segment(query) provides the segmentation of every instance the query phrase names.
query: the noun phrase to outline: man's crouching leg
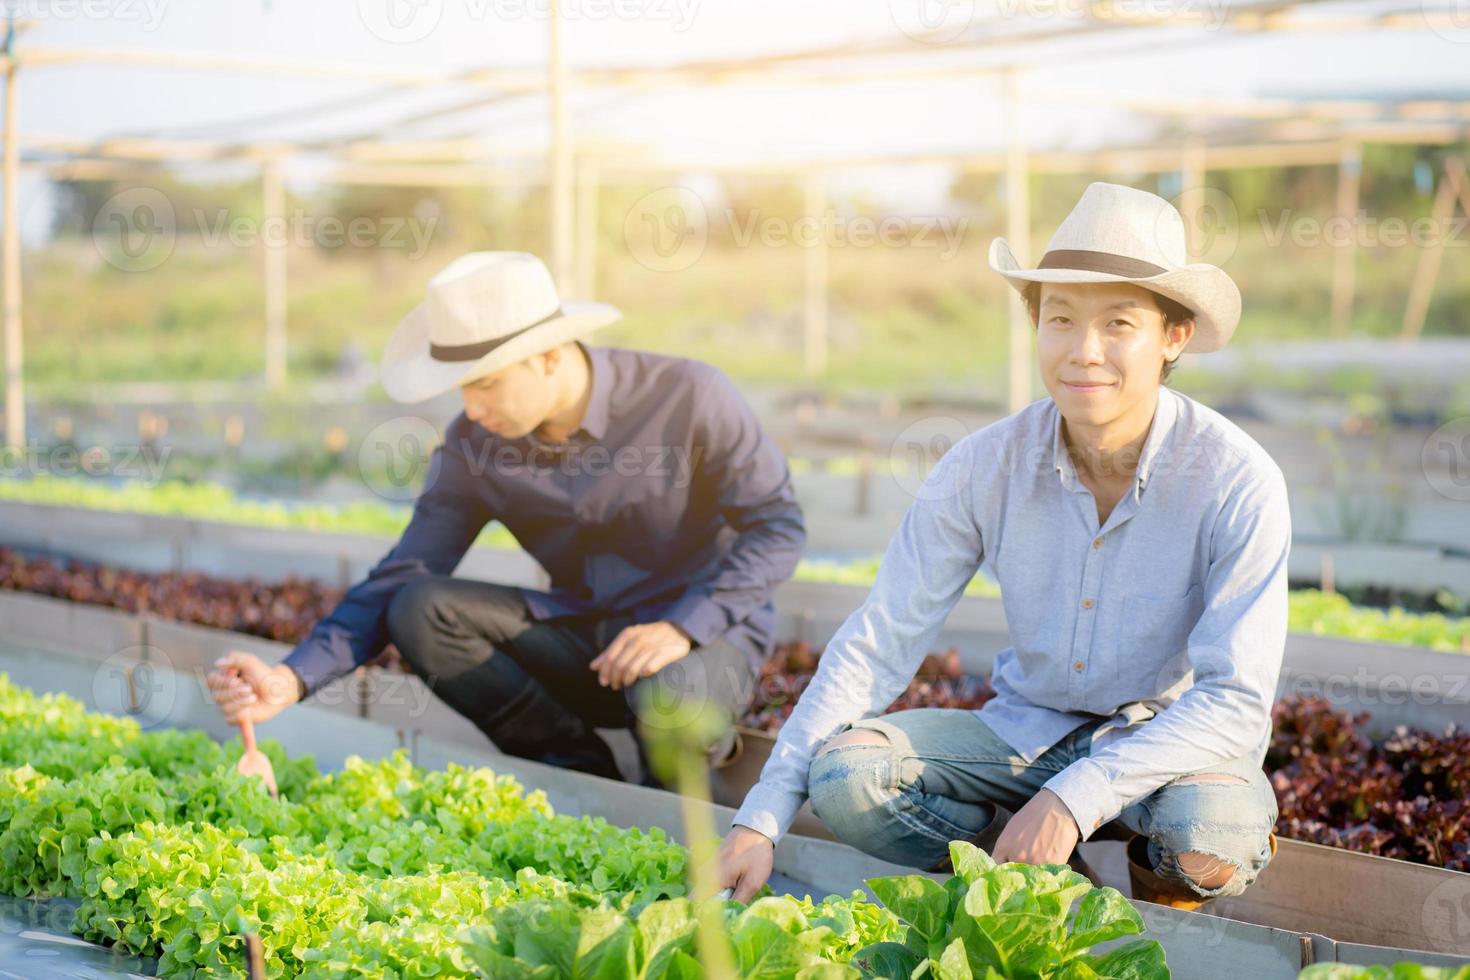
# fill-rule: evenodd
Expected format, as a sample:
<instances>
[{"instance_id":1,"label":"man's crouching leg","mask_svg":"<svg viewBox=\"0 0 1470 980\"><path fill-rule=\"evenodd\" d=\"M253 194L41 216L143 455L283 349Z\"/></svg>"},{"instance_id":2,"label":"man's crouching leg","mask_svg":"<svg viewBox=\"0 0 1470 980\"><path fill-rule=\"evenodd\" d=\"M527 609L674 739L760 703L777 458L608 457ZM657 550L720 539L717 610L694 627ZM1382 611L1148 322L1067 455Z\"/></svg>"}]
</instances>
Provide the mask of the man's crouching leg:
<instances>
[{"instance_id":1,"label":"man's crouching leg","mask_svg":"<svg viewBox=\"0 0 1470 980\"><path fill-rule=\"evenodd\" d=\"M895 746L884 729L865 719L838 733L819 748L809 768L808 791L812 809L839 841L875 857L898 864L922 868L932 867L948 853L948 841L958 836L951 828L935 825L935 821L911 794L910 754Z\"/></svg>"},{"instance_id":2,"label":"man's crouching leg","mask_svg":"<svg viewBox=\"0 0 1470 980\"><path fill-rule=\"evenodd\" d=\"M1181 885L1203 898L1241 895L1271 859L1270 834L1278 814L1270 783L1258 768L1231 766L1229 771L1200 773L1182 777L1163 787L1146 801L1147 820L1148 857L1158 877Z\"/></svg>"}]
</instances>

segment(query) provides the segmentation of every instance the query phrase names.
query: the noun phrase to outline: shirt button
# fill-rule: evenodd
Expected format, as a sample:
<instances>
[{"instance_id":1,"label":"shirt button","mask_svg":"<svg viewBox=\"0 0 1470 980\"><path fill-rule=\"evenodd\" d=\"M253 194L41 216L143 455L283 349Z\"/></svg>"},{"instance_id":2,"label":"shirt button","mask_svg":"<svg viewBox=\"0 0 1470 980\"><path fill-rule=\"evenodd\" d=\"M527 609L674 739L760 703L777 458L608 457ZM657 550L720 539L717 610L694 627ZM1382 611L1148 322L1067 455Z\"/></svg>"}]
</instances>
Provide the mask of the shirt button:
<instances>
[{"instance_id":1,"label":"shirt button","mask_svg":"<svg viewBox=\"0 0 1470 980\"><path fill-rule=\"evenodd\" d=\"M1082 661L1078 660L1079 661L1074 662L1073 667L1075 671L1081 673L1084 669L1084 665Z\"/></svg>"},{"instance_id":2,"label":"shirt button","mask_svg":"<svg viewBox=\"0 0 1470 980\"><path fill-rule=\"evenodd\" d=\"M1101 539L1095 539L1092 543L1092 547L1095 549L1100 548L1101 544Z\"/></svg>"},{"instance_id":3,"label":"shirt button","mask_svg":"<svg viewBox=\"0 0 1470 980\"><path fill-rule=\"evenodd\" d=\"M1084 608L1089 609L1094 608L1094 600L1090 598L1084 599L1082 604Z\"/></svg>"}]
</instances>

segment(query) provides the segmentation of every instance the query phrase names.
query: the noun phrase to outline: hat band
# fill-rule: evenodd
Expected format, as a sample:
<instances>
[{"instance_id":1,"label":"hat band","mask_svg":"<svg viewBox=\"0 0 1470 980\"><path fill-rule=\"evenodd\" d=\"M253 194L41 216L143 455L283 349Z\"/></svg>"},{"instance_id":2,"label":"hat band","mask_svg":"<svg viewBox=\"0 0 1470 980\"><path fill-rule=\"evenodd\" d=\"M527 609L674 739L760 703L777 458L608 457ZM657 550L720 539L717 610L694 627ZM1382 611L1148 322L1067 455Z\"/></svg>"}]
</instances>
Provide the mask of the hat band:
<instances>
[{"instance_id":1,"label":"hat band","mask_svg":"<svg viewBox=\"0 0 1470 980\"><path fill-rule=\"evenodd\" d=\"M538 321L500 337L476 343L459 345L441 345L430 342L430 358L441 361L453 362L477 360L501 346L535 328L564 315L563 309L558 307L554 312Z\"/></svg>"},{"instance_id":2,"label":"hat band","mask_svg":"<svg viewBox=\"0 0 1470 980\"><path fill-rule=\"evenodd\" d=\"M1040 260L1038 269L1068 269L1116 275L1132 278L1145 278L1168 272L1165 268L1143 260L1106 252L1087 250L1060 249L1046 252Z\"/></svg>"}]
</instances>

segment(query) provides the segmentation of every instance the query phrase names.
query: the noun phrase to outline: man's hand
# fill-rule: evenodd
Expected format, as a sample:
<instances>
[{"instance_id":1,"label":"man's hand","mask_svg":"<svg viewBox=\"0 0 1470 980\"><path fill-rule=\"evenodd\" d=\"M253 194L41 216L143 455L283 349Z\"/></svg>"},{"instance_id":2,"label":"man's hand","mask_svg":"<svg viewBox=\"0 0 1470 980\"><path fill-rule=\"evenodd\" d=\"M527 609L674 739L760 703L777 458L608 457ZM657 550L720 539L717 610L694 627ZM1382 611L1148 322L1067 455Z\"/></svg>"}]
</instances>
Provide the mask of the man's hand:
<instances>
[{"instance_id":1,"label":"man's hand","mask_svg":"<svg viewBox=\"0 0 1470 980\"><path fill-rule=\"evenodd\" d=\"M773 869L774 843L758 831L736 824L724 839L718 852L718 887L732 889L734 899L747 904L768 880Z\"/></svg>"},{"instance_id":2,"label":"man's hand","mask_svg":"<svg viewBox=\"0 0 1470 980\"><path fill-rule=\"evenodd\" d=\"M237 725L243 718L258 723L268 720L299 700L300 688L295 672L284 663L271 666L252 654L233 651L220 658L206 680L211 693L228 723Z\"/></svg>"},{"instance_id":3,"label":"man's hand","mask_svg":"<svg viewBox=\"0 0 1470 980\"><path fill-rule=\"evenodd\" d=\"M692 648L691 638L678 627L665 621L630 626L622 630L608 647L588 665L597 672L600 685L617 690L630 686L639 679L655 674L664 667L686 656Z\"/></svg>"},{"instance_id":4,"label":"man's hand","mask_svg":"<svg viewBox=\"0 0 1470 980\"><path fill-rule=\"evenodd\" d=\"M1058 796L1049 790L1043 788L1013 816L1001 832L991 856L997 863L1020 862L1035 864L1065 864L1070 858L1080 836L1080 831L1069 810Z\"/></svg>"}]
</instances>

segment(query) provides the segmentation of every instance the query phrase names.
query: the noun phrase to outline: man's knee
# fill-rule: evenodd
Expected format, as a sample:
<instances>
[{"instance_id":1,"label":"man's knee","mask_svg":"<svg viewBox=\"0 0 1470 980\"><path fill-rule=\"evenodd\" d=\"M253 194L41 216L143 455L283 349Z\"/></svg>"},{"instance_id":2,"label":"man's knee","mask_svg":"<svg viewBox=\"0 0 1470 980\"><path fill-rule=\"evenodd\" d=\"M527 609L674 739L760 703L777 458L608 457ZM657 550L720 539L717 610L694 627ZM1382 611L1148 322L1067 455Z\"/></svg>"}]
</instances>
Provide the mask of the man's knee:
<instances>
[{"instance_id":1,"label":"man's knee","mask_svg":"<svg viewBox=\"0 0 1470 980\"><path fill-rule=\"evenodd\" d=\"M880 765L875 753L858 753L858 757L835 751L847 747L886 748L891 744L885 734L870 729L854 728L827 740L814 755L808 772L808 791L814 811L830 813L835 821L878 803L882 794L878 787Z\"/></svg>"},{"instance_id":2,"label":"man's knee","mask_svg":"<svg viewBox=\"0 0 1470 980\"><path fill-rule=\"evenodd\" d=\"M423 629L437 594L436 583L431 579L421 579L407 583L396 590L387 607L386 622L390 639L408 661L413 662L414 650L418 645L415 641Z\"/></svg>"},{"instance_id":3,"label":"man's knee","mask_svg":"<svg viewBox=\"0 0 1470 980\"><path fill-rule=\"evenodd\" d=\"M1176 860L1181 873L1201 889L1214 890L1224 888L1239 873L1239 866L1222 858L1199 851L1186 851L1177 855Z\"/></svg>"},{"instance_id":4,"label":"man's knee","mask_svg":"<svg viewBox=\"0 0 1470 980\"><path fill-rule=\"evenodd\" d=\"M893 843L892 838L901 831L894 824L893 804L899 792L893 781L890 754L886 750L891 744L884 734L870 729L851 729L825 742L814 756L808 771L808 793L813 811L840 841L870 853L878 853Z\"/></svg>"},{"instance_id":5,"label":"man's knee","mask_svg":"<svg viewBox=\"0 0 1470 980\"><path fill-rule=\"evenodd\" d=\"M734 726L737 720L731 707L702 683L690 683L689 672L665 670L638 680L628 689L626 698L644 737L675 731L683 738L692 739L701 751L709 755L713 766L727 761L738 741Z\"/></svg>"},{"instance_id":6,"label":"man's knee","mask_svg":"<svg viewBox=\"0 0 1470 980\"><path fill-rule=\"evenodd\" d=\"M833 750L850 745L863 745L886 746L890 744L886 735L873 729L859 728L853 728L824 742L817 752L815 757L820 757Z\"/></svg>"},{"instance_id":7,"label":"man's knee","mask_svg":"<svg viewBox=\"0 0 1470 980\"><path fill-rule=\"evenodd\" d=\"M1175 796L1155 814L1153 835L1164 858L1158 870L1165 876L1182 880L1198 892L1214 895L1234 895L1244 891L1270 858L1268 814L1262 814L1262 824L1252 828L1244 801L1227 807L1224 799L1180 797L1177 790ZM1238 775L1227 773L1201 773L1182 778L1172 785L1179 787L1212 786L1247 787L1250 781Z\"/></svg>"},{"instance_id":8,"label":"man's knee","mask_svg":"<svg viewBox=\"0 0 1470 980\"><path fill-rule=\"evenodd\" d=\"M388 604L385 619L390 639L412 664L415 648L422 648L434 636L456 633L498 644L511 639L527 626L526 606L520 591L513 587L473 582L440 575L427 575L415 579L397 589Z\"/></svg>"},{"instance_id":9,"label":"man's knee","mask_svg":"<svg viewBox=\"0 0 1470 980\"><path fill-rule=\"evenodd\" d=\"M743 655L732 647L724 648L702 647L668 664L652 675L639 679L628 690L627 700L636 715L647 724L656 723L672 725L698 722L709 728L730 727L754 700L754 673Z\"/></svg>"}]
</instances>

